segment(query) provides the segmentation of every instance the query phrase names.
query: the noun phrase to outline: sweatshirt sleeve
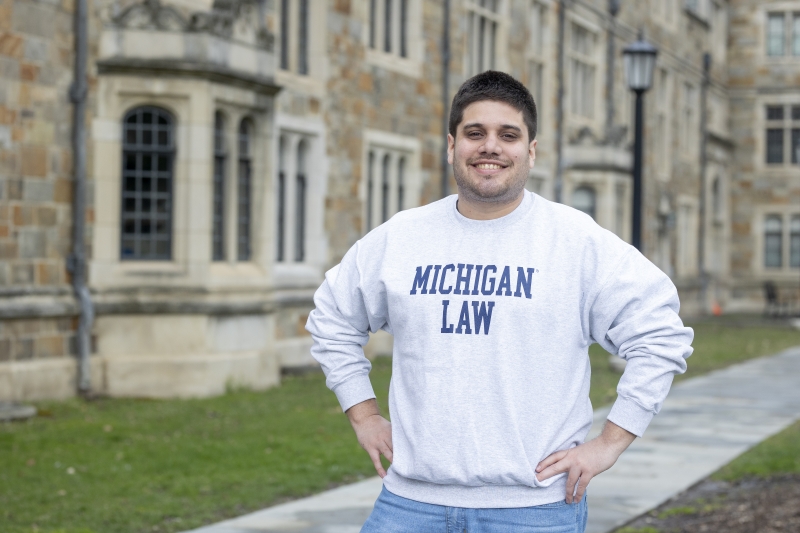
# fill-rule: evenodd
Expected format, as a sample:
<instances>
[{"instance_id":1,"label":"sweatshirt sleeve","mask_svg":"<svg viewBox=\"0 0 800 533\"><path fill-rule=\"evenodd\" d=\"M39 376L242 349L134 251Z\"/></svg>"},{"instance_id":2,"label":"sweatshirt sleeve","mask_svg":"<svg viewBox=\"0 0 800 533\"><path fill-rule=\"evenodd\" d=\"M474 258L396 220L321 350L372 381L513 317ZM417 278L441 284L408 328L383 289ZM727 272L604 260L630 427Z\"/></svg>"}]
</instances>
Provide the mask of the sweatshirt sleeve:
<instances>
[{"instance_id":1,"label":"sweatshirt sleeve","mask_svg":"<svg viewBox=\"0 0 800 533\"><path fill-rule=\"evenodd\" d=\"M634 248L628 248L603 284L590 308L589 321L591 337L608 351L625 359L628 363L617 387L618 396L607 419L638 436L642 435L652 419L659 411L669 391L674 375L686 371L686 359L692 352L693 329L684 326L678 315L679 301L676 287L665 274Z\"/></svg>"},{"instance_id":2,"label":"sweatshirt sleeve","mask_svg":"<svg viewBox=\"0 0 800 533\"><path fill-rule=\"evenodd\" d=\"M377 331L383 324L370 325L376 319L370 316L361 286L361 277L358 266L358 242L345 255L341 263L327 272L323 283L314 296L315 309L310 313L306 326L314 341L311 351L312 356L319 362L326 376L326 384L336 395L344 412L356 404L375 397L369 378L371 364L364 354L363 348L369 340L369 330Z\"/></svg>"}]
</instances>

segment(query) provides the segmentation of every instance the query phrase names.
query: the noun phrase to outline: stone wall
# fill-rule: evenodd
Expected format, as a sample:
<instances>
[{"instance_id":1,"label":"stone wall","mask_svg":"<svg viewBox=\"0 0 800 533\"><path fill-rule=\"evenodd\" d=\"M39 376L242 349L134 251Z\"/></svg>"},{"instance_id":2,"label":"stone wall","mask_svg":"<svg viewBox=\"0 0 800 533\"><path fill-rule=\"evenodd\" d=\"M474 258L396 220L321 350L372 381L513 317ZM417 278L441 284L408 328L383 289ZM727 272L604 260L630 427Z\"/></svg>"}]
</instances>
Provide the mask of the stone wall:
<instances>
[{"instance_id":1,"label":"stone wall","mask_svg":"<svg viewBox=\"0 0 800 533\"><path fill-rule=\"evenodd\" d=\"M0 156L0 294L5 296L40 295L70 295L69 275L65 266L71 243L71 159L72 155L71 138L72 110L68 94L73 75L72 1L57 2L24 0L4 0L0 6ZM74 353L72 338L76 323L69 317L38 319L5 320L0 333L0 360L23 360L40 357L63 357ZM86 215L90 223L93 214L90 207Z\"/></svg>"},{"instance_id":2,"label":"stone wall","mask_svg":"<svg viewBox=\"0 0 800 533\"><path fill-rule=\"evenodd\" d=\"M738 0L732 3L730 44L729 83L731 98L731 130L736 147L732 165L736 170L730 193L732 209L731 267L734 280L733 295L743 308L758 309L762 306L763 282L769 280L775 282L787 292L797 289L798 269L768 269L763 267L763 219L766 214L776 213L784 215L784 233L787 229L789 214L800 214L800 174L796 165L772 166L765 164L765 106L771 104L800 106L797 88L800 83L800 58L790 54L777 58L767 56L765 38L766 14L773 10L783 11L790 15L800 9L800 2L791 3L774 1ZM784 243L784 262L789 251ZM784 143L791 142L791 138L784 138Z\"/></svg>"}]
</instances>

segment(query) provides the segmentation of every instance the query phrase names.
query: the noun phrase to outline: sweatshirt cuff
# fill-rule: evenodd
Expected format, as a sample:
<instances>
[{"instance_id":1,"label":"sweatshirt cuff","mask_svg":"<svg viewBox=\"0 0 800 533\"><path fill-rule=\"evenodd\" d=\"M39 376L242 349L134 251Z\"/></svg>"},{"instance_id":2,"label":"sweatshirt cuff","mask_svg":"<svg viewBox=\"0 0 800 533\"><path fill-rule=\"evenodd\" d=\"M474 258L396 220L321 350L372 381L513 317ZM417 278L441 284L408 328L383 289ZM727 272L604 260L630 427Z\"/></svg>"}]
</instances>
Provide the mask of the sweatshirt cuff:
<instances>
[{"instance_id":1,"label":"sweatshirt cuff","mask_svg":"<svg viewBox=\"0 0 800 533\"><path fill-rule=\"evenodd\" d=\"M371 383L367 374L359 374L348 379L334 388L333 391L336 395L339 401L343 411L345 411L354 405L370 399L376 398Z\"/></svg>"},{"instance_id":2,"label":"sweatshirt cuff","mask_svg":"<svg viewBox=\"0 0 800 533\"><path fill-rule=\"evenodd\" d=\"M643 408L638 404L630 399L618 396L607 418L608 420L639 437L642 436L655 414L653 412Z\"/></svg>"}]
</instances>

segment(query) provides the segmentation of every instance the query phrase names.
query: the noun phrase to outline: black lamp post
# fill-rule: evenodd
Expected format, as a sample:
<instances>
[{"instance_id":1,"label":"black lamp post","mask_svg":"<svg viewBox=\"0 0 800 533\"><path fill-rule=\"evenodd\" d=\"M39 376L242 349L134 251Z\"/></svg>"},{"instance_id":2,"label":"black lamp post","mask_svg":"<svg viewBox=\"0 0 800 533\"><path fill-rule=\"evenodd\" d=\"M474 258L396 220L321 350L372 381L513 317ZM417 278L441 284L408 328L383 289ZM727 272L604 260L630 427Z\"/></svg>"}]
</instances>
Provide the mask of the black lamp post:
<instances>
[{"instance_id":1,"label":"black lamp post","mask_svg":"<svg viewBox=\"0 0 800 533\"><path fill-rule=\"evenodd\" d=\"M656 56L659 51L644 39L643 35L640 33L638 40L628 46L623 50L625 70L628 86L636 95L633 166L632 245L642 251L641 233L642 205L642 171L644 138L643 95L652 85L653 74Z\"/></svg>"}]
</instances>

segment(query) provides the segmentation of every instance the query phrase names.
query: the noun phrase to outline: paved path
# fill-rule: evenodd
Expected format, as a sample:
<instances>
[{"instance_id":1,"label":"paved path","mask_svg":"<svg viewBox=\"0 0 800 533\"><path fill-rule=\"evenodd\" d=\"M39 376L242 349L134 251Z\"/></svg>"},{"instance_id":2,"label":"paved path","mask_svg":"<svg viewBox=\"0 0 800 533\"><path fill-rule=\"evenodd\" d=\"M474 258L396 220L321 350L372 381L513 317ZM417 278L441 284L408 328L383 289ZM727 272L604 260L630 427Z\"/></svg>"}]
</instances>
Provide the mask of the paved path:
<instances>
[{"instance_id":1,"label":"paved path","mask_svg":"<svg viewBox=\"0 0 800 533\"><path fill-rule=\"evenodd\" d=\"M682 382L673 388L660 414L653 420L644 437L635 441L613 468L593 480L589 487L590 516L587 533L604 533L651 509L710 474L755 444L784 428L800 417L800 346L774 356L754 360ZM192 533L358 533L382 487L380 479L375 477L311 497L280 505L193 531ZM598 409L595 413L591 437L598 433L608 409Z\"/></svg>"}]
</instances>

